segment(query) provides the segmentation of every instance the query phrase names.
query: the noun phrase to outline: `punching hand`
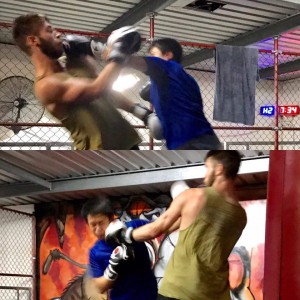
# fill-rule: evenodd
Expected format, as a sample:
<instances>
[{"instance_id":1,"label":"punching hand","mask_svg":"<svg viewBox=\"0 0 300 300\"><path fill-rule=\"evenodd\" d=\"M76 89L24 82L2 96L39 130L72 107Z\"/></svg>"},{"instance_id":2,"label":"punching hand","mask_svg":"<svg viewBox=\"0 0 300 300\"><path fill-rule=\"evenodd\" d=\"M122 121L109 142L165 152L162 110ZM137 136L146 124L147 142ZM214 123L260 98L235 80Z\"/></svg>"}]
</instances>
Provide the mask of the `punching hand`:
<instances>
[{"instance_id":1,"label":"punching hand","mask_svg":"<svg viewBox=\"0 0 300 300\"><path fill-rule=\"evenodd\" d=\"M63 41L63 44L64 50L67 56L72 57L78 57L82 55L87 55L99 57L101 55L105 48L104 44L101 43L94 40L92 40L84 36L76 35L66 35Z\"/></svg>"},{"instance_id":2,"label":"punching hand","mask_svg":"<svg viewBox=\"0 0 300 300\"><path fill-rule=\"evenodd\" d=\"M157 140L163 140L164 138L163 129L160 121L157 115L153 112L140 104L135 104L132 109L132 114L144 122L145 126L149 128L149 132L151 137Z\"/></svg>"},{"instance_id":3,"label":"punching hand","mask_svg":"<svg viewBox=\"0 0 300 300\"><path fill-rule=\"evenodd\" d=\"M146 126L148 125L147 119L148 121L148 117L152 112L152 111L142 105L138 103L136 104L134 104L132 110L132 114L139 119L143 121Z\"/></svg>"},{"instance_id":4,"label":"punching hand","mask_svg":"<svg viewBox=\"0 0 300 300\"><path fill-rule=\"evenodd\" d=\"M138 52L141 46L141 37L136 28L131 26L126 26L112 32L107 41L107 45L109 52L107 55L107 61L114 61L119 63L123 63L127 58L131 54Z\"/></svg>"},{"instance_id":5,"label":"punching hand","mask_svg":"<svg viewBox=\"0 0 300 300\"><path fill-rule=\"evenodd\" d=\"M176 181L178 182L174 182L171 186L170 193L173 200L175 198L184 191L190 188L186 183L185 181Z\"/></svg>"},{"instance_id":6,"label":"punching hand","mask_svg":"<svg viewBox=\"0 0 300 300\"><path fill-rule=\"evenodd\" d=\"M108 244L116 244L114 243L121 244L130 244L133 242L132 233L133 229L132 227L128 228L126 227L124 223L117 219L116 219L109 224L105 232L105 239Z\"/></svg>"},{"instance_id":7,"label":"punching hand","mask_svg":"<svg viewBox=\"0 0 300 300\"><path fill-rule=\"evenodd\" d=\"M150 93L150 88L151 84L149 80L144 86L143 85L139 92L140 97L144 100L148 102L151 102Z\"/></svg>"},{"instance_id":8,"label":"punching hand","mask_svg":"<svg viewBox=\"0 0 300 300\"><path fill-rule=\"evenodd\" d=\"M151 137L157 140L163 140L164 138L164 133L162 125L158 117L155 112L154 112L147 117L147 127L149 128L149 132Z\"/></svg>"},{"instance_id":9,"label":"punching hand","mask_svg":"<svg viewBox=\"0 0 300 300\"><path fill-rule=\"evenodd\" d=\"M131 259L134 259L134 252L132 247L124 244L121 244L121 245L115 248L112 253L110 257L109 264L105 270L104 273L104 277L109 280L113 281L116 280L119 274L122 264Z\"/></svg>"}]
</instances>

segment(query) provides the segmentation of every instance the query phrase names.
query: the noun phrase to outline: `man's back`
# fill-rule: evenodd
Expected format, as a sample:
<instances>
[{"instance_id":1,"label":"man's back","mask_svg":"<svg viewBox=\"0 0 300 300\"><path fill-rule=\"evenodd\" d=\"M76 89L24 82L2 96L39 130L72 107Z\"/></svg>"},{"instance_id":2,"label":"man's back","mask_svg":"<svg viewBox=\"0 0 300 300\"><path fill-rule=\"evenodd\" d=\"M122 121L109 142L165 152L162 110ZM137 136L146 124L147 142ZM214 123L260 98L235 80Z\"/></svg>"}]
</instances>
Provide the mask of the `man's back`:
<instances>
[{"instance_id":1,"label":"man's back","mask_svg":"<svg viewBox=\"0 0 300 300\"><path fill-rule=\"evenodd\" d=\"M205 201L201 204L197 203L197 197L190 199L190 203L186 202L186 207L183 208L182 219L182 224L188 224L186 218L193 218L189 225L180 230L178 241L165 273L160 290L160 294L177 299L194 300L230 300L228 277L228 257L235 244L239 238L246 224L246 214L242 207L238 204L233 204L225 200L223 196L217 192L213 187L201 189L205 196ZM198 189L194 189L194 192L198 193ZM193 192L192 188L191 190L186 192Z\"/></svg>"},{"instance_id":2,"label":"man's back","mask_svg":"<svg viewBox=\"0 0 300 300\"><path fill-rule=\"evenodd\" d=\"M151 86L150 90L151 100L155 108L156 112L164 127L164 133L167 143L168 149L175 149L193 139L206 134L213 134L213 130L210 124L204 115L203 108L202 99L199 87L197 83L183 68L180 64L173 61L168 61L155 57L147 57L146 60L148 68L148 72L151 80Z\"/></svg>"}]
</instances>

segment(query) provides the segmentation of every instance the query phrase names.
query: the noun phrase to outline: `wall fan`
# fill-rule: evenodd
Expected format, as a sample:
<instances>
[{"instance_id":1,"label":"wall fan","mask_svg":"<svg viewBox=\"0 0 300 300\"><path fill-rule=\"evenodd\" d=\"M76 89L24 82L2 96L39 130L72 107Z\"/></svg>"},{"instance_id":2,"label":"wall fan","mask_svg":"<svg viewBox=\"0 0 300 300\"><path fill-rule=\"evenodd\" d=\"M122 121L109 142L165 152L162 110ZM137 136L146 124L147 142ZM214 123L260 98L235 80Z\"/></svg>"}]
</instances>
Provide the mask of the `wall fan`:
<instances>
[{"instance_id":1,"label":"wall fan","mask_svg":"<svg viewBox=\"0 0 300 300\"><path fill-rule=\"evenodd\" d=\"M0 122L6 122L18 124L19 123L38 123L42 116L44 112L44 108L36 99L34 95L33 88L33 81L25 77L21 76L13 76L3 79L0 83ZM9 126L5 126L10 129L16 134L21 130L26 130L30 126L18 126L13 125Z\"/></svg>"}]
</instances>

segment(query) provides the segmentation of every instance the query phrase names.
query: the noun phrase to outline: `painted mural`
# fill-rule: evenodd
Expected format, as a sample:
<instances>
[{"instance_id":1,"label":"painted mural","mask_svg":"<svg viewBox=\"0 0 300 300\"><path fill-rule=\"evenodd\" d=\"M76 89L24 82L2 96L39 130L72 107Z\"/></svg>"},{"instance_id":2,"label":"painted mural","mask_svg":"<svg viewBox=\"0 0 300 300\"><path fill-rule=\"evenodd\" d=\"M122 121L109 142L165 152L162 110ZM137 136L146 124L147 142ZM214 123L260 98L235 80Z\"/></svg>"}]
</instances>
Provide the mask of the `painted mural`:
<instances>
[{"instance_id":1,"label":"painted mural","mask_svg":"<svg viewBox=\"0 0 300 300\"><path fill-rule=\"evenodd\" d=\"M247 225L244 230L243 233L232 252L229 258L230 273L229 277L232 295L233 300L263 300L263 285L264 245L265 233L266 211L266 200L257 200L255 201L246 201L241 203L247 214Z\"/></svg>"},{"instance_id":2,"label":"painted mural","mask_svg":"<svg viewBox=\"0 0 300 300\"><path fill-rule=\"evenodd\" d=\"M37 206L37 220L38 264L39 300L107 300L107 294L99 295L97 291L86 275L89 248L94 244L95 239L80 214L82 202L55 203L50 205ZM251 201L241 203L247 212L248 222L243 234L229 257L230 273L229 279L232 293L232 300L262 300L263 265L266 201ZM154 196L150 195L140 195L142 196L123 197L116 199L112 199L114 204L116 217L124 221L139 218L145 220L152 221L159 217L167 208L171 200L167 195ZM176 244L179 232L174 232L169 235L165 235L146 243L152 261L154 273L157 279L158 285L163 277L164 270Z\"/></svg>"},{"instance_id":3,"label":"painted mural","mask_svg":"<svg viewBox=\"0 0 300 300\"><path fill-rule=\"evenodd\" d=\"M85 295L84 283L86 279L84 275L87 267L88 248L95 242L95 238L90 234L85 222L80 215L80 206L60 203L37 207L37 234L38 250L39 292L40 300L63 300L71 299L71 294L74 299L90 299L89 295Z\"/></svg>"}]
</instances>

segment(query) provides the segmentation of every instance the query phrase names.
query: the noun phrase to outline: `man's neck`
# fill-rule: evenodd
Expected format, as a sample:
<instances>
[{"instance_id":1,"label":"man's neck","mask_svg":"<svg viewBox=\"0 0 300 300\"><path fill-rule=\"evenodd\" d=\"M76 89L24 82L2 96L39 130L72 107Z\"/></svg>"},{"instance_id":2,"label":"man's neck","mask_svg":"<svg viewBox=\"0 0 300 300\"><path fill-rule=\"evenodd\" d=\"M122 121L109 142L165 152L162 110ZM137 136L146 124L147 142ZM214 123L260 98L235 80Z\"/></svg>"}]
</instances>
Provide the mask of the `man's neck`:
<instances>
[{"instance_id":1,"label":"man's neck","mask_svg":"<svg viewBox=\"0 0 300 300\"><path fill-rule=\"evenodd\" d=\"M230 202L234 202L234 203L238 202L237 196L236 193L234 181L223 178L220 178L216 180L212 186Z\"/></svg>"},{"instance_id":2,"label":"man's neck","mask_svg":"<svg viewBox=\"0 0 300 300\"><path fill-rule=\"evenodd\" d=\"M48 76L58 72L62 72L64 70L56 59L52 59L45 55L41 53L38 53L31 56L35 69L35 76L37 77L44 76Z\"/></svg>"}]
</instances>

